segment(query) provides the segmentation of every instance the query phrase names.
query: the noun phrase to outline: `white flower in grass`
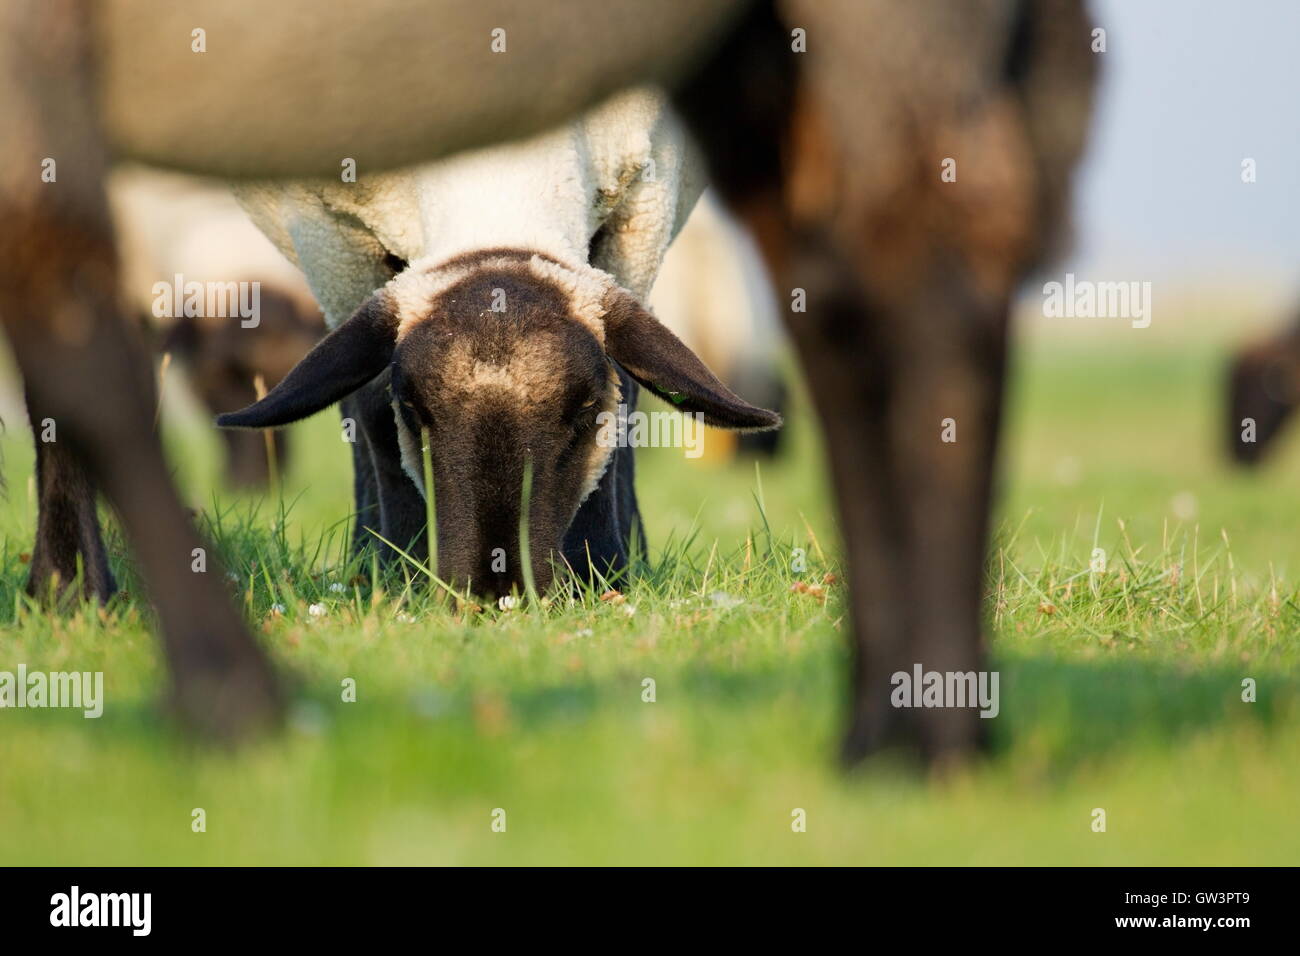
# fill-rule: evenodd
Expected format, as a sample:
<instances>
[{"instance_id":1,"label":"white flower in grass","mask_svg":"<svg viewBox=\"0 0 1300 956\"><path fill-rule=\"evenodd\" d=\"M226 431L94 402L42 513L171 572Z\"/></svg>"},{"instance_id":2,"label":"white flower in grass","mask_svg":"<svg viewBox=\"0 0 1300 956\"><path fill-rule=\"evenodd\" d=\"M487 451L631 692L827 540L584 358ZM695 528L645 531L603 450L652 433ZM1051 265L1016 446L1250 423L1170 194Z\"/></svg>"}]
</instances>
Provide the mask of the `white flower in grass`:
<instances>
[{"instance_id":1,"label":"white flower in grass","mask_svg":"<svg viewBox=\"0 0 1300 956\"><path fill-rule=\"evenodd\" d=\"M278 603L273 603L270 608L272 612L279 615L283 615L286 611L285 605Z\"/></svg>"},{"instance_id":2,"label":"white flower in grass","mask_svg":"<svg viewBox=\"0 0 1300 956\"><path fill-rule=\"evenodd\" d=\"M346 589L342 583L338 582L334 582L329 585L329 590L334 593L344 593Z\"/></svg>"},{"instance_id":3,"label":"white flower in grass","mask_svg":"<svg viewBox=\"0 0 1300 956\"><path fill-rule=\"evenodd\" d=\"M409 613L403 612L399 612L396 616L396 620L402 623L415 623L415 617Z\"/></svg>"},{"instance_id":4,"label":"white flower in grass","mask_svg":"<svg viewBox=\"0 0 1300 956\"><path fill-rule=\"evenodd\" d=\"M506 611L514 609L518 604L518 599L514 596L509 595L505 596L501 596L498 601L499 610Z\"/></svg>"},{"instance_id":5,"label":"white flower in grass","mask_svg":"<svg viewBox=\"0 0 1300 956\"><path fill-rule=\"evenodd\" d=\"M327 612L327 606L321 603L315 603L308 606L308 613L313 617L323 617Z\"/></svg>"},{"instance_id":6,"label":"white flower in grass","mask_svg":"<svg viewBox=\"0 0 1300 956\"><path fill-rule=\"evenodd\" d=\"M621 608L622 613L629 617L631 617L635 615L637 611L637 606L630 604L624 604Z\"/></svg>"}]
</instances>

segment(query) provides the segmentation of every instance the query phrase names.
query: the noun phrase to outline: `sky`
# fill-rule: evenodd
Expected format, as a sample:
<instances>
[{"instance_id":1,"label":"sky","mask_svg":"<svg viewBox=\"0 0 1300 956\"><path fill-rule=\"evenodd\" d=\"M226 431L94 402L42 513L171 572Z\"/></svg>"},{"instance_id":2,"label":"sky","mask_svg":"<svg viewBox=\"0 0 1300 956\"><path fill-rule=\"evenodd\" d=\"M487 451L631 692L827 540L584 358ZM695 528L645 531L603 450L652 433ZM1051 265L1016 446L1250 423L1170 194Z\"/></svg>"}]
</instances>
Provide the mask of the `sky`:
<instances>
[{"instance_id":1,"label":"sky","mask_svg":"<svg viewBox=\"0 0 1300 956\"><path fill-rule=\"evenodd\" d=\"M1107 31L1094 134L1075 186L1075 249L1062 266L1097 280L1153 280L1168 288L1238 287L1245 283L1274 285L1300 296L1300 0L1091 0L1092 19ZM1255 159L1256 183L1242 183L1242 160Z\"/></svg>"}]
</instances>

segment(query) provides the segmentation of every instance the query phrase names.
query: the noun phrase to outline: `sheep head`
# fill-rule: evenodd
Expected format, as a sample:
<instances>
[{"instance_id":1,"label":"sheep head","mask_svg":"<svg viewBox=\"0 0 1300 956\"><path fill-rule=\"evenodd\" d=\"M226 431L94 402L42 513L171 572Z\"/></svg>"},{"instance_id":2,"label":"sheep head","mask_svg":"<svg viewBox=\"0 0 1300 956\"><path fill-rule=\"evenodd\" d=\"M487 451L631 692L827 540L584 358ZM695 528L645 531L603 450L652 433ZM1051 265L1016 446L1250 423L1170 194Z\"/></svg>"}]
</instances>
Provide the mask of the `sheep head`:
<instances>
[{"instance_id":1,"label":"sheep head","mask_svg":"<svg viewBox=\"0 0 1300 956\"><path fill-rule=\"evenodd\" d=\"M743 429L777 428L780 416L746 403L725 387L686 346L608 275L587 265L572 266L533 252L488 249L429 267L416 263L377 292L324 340L264 399L246 409L217 418L222 427L264 428L282 426L325 408L381 374L388 374L403 469L424 490L423 436L427 436L435 499L439 574L455 586L495 597L522 587L521 518L526 508L529 558L537 589L549 587L563 538L582 501L598 484L614 452L609 430L601 430L622 399L616 363L641 384L714 426Z\"/></svg>"}]
</instances>

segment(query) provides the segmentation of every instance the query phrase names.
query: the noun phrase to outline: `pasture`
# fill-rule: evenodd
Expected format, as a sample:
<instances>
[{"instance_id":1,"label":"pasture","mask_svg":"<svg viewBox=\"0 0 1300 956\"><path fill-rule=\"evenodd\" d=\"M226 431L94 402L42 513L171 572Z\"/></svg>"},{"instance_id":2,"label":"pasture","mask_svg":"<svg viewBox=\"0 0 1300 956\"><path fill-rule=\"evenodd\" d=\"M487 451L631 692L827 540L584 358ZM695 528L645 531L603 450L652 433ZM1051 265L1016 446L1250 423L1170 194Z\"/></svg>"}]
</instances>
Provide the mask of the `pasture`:
<instances>
[{"instance_id":1,"label":"pasture","mask_svg":"<svg viewBox=\"0 0 1300 956\"><path fill-rule=\"evenodd\" d=\"M162 670L139 585L116 530L110 547L125 594L108 607L42 613L21 594L34 523L30 439L20 407L7 402L0 447L7 490L0 507L0 669L104 671L105 709L99 720L68 710L0 710L0 864L1293 864L1300 860L1294 816L1300 789L1299 435L1256 475L1234 471L1222 455L1221 368L1250 315L1201 306L1165 309L1146 331L1105 319L1075 333L1036 319L1016 347L989 578L989 640L1002 691L989 757L941 779L880 760L847 777L834 767L847 655L834 526L815 433L802 400L789 424L787 455L770 464L689 462L675 449L640 450L638 483L652 557L615 600L555 598L546 608L457 610L426 587L344 562L350 467L333 410L293 428L294 454L277 497L236 497L218 488L216 442L193 411L170 401L162 419L178 480L236 578L229 585L292 685L293 713L284 734L233 753L196 750L159 717ZM1241 701L1243 678L1257 681L1257 702ZM1093 808L1106 810L1106 833L1093 832ZM791 830L794 810L806 811L806 833ZM1096 548L1105 551L1105 571L1090 570ZM206 831L192 829L194 809L203 808ZM355 702L342 700L346 678L355 680Z\"/></svg>"}]
</instances>

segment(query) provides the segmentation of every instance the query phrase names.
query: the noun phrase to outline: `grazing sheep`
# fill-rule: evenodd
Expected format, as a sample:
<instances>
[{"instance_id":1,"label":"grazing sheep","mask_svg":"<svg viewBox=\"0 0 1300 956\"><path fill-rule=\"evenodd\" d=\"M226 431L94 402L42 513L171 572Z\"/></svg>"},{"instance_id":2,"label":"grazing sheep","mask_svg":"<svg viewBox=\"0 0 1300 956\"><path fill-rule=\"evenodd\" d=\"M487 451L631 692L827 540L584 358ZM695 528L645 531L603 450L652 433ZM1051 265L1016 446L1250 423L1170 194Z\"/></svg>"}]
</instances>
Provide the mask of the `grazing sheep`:
<instances>
[{"instance_id":1,"label":"grazing sheep","mask_svg":"<svg viewBox=\"0 0 1300 956\"><path fill-rule=\"evenodd\" d=\"M602 439L599 416L635 408L638 382L724 428L772 428L780 417L738 399L643 306L667 248L690 213L702 185L686 141L660 92L640 88L620 94L568 125L526 141L467 153L439 163L365 177L363 181L245 184L235 191L254 220L291 261L301 266L333 332L263 401L217 419L222 426L258 429L285 425L341 400L356 429L357 510L361 525L392 546L421 554L425 516L421 431L428 431L437 525L437 568L452 585L499 598L525 587L529 570L539 590L551 584L554 552L587 581L624 570L639 522L633 485L633 451ZM520 554L521 508L527 508L529 555ZM531 474L529 497L524 501L525 470Z\"/></svg>"},{"instance_id":2,"label":"grazing sheep","mask_svg":"<svg viewBox=\"0 0 1300 956\"><path fill-rule=\"evenodd\" d=\"M184 367L193 390L213 414L257 400L259 381L269 388L277 384L326 332L321 312L300 274L249 220L224 183L134 166L122 166L109 175L108 192L122 260L122 285L133 308L158 332L159 350L176 358ZM243 431L223 431L225 481L235 488L265 487L271 475L267 444L261 434ZM225 309L187 311L171 307L174 285L214 283L254 284L256 314L251 320ZM283 432L276 432L273 443L281 468L287 461L288 445Z\"/></svg>"},{"instance_id":3,"label":"grazing sheep","mask_svg":"<svg viewBox=\"0 0 1300 956\"><path fill-rule=\"evenodd\" d=\"M157 345L160 352L174 356L186 372L189 383L210 414L256 401L261 389L277 385L327 332L318 308L275 283L266 282L260 288L260 321L256 328L243 329L237 321L214 322L187 316L177 319ZM266 435L251 431L219 431L222 443L224 480L230 488L250 490L265 489L272 479L272 466ZM291 463L291 449L286 432L278 431L271 434L276 466L282 474Z\"/></svg>"},{"instance_id":4,"label":"grazing sheep","mask_svg":"<svg viewBox=\"0 0 1300 956\"><path fill-rule=\"evenodd\" d=\"M1018 282L1047 251L1066 210L1071 176L1085 141L1096 64L1081 0L662 0L652 6L596 0L520 5L512 0L373 0L344 6L285 0L269 5L251 0L100 0L91 18L78 0L12 0L0 6L0 116L5 117L5 161L0 168L0 316L26 383L30 417L58 419L60 443L38 448L41 469L67 469L83 483L81 498L50 497L41 481L41 518L63 529L48 545L76 556L95 523L93 489L100 485L121 516L157 606L178 706L201 729L230 736L263 725L282 711L271 668L232 608L218 573L192 574L187 558L200 542L180 506L154 433L149 367L123 316L103 186L108 154L241 177L336 175L345 157L366 171L428 161L453 151L538 133L630 83L665 85L704 151L722 197L754 234L779 289L805 289L806 312L783 312L825 433L845 548L854 655L846 760L898 746L934 763L971 753L983 735L975 708L902 709L892 706L892 675L900 671L973 672L984 666L982 601L990 500L1001 406L1009 299ZM401 328L379 298L336 331L382 368ZM603 321L607 354L632 350L627 333L656 328L633 303L619 297ZM208 58L186 43L198 25L223 43L223 58ZM939 440L945 418L958 424L958 441ZM40 176L57 157L59 186Z\"/></svg>"},{"instance_id":5,"label":"grazing sheep","mask_svg":"<svg viewBox=\"0 0 1300 956\"><path fill-rule=\"evenodd\" d=\"M1227 436L1229 453L1238 464L1250 466L1258 464L1269 450L1300 403L1300 321L1294 321L1289 327L1265 340L1243 349L1236 356L1229 371Z\"/></svg>"}]
</instances>

